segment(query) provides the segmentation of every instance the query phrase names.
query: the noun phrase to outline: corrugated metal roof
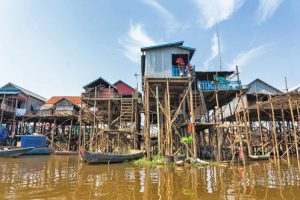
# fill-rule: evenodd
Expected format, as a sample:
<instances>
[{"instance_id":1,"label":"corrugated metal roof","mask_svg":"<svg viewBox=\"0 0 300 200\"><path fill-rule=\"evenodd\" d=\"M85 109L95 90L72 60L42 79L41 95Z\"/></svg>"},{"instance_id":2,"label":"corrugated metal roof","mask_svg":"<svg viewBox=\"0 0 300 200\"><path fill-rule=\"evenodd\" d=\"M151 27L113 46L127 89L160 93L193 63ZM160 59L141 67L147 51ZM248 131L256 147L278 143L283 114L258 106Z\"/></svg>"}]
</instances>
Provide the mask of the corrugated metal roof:
<instances>
[{"instance_id":1,"label":"corrugated metal roof","mask_svg":"<svg viewBox=\"0 0 300 200\"><path fill-rule=\"evenodd\" d=\"M19 89L0 89L0 94L17 94L21 91Z\"/></svg>"},{"instance_id":2,"label":"corrugated metal roof","mask_svg":"<svg viewBox=\"0 0 300 200\"><path fill-rule=\"evenodd\" d=\"M107 86L111 86L112 88L117 89L116 87L109 82L104 79L105 78L99 77L99 78L91 82L83 87L85 89L89 88L90 87L96 87L92 85L94 85L98 82L101 82L107 85Z\"/></svg>"},{"instance_id":3,"label":"corrugated metal roof","mask_svg":"<svg viewBox=\"0 0 300 200\"><path fill-rule=\"evenodd\" d=\"M8 83L2 87L0 88L5 89L5 87L11 86L15 88L20 90L21 91L25 94L29 96L31 96L42 101L46 101L47 99L39 95L32 92L17 85L10 82Z\"/></svg>"},{"instance_id":4,"label":"corrugated metal roof","mask_svg":"<svg viewBox=\"0 0 300 200\"><path fill-rule=\"evenodd\" d=\"M81 104L81 97L79 96L54 96L52 97L48 100L47 100L46 104L54 104L63 99L65 99L69 101L74 104L78 105Z\"/></svg>"},{"instance_id":5,"label":"corrugated metal roof","mask_svg":"<svg viewBox=\"0 0 300 200\"><path fill-rule=\"evenodd\" d=\"M188 46L183 46L184 41L180 41L178 42L167 43L163 44L157 45L146 47L141 48L142 53L143 52L151 49L162 48L166 47L175 46L179 48L185 49L191 51L191 59L193 55L196 50L195 48L187 47Z\"/></svg>"},{"instance_id":6,"label":"corrugated metal roof","mask_svg":"<svg viewBox=\"0 0 300 200\"><path fill-rule=\"evenodd\" d=\"M269 89L274 90L274 93L283 93L280 90L269 84L265 82L258 78L256 79L248 84L248 85L245 86L249 88L249 89L247 93L253 93L257 92L257 89L259 89L255 87L257 87L256 83L262 83L260 84L267 86L265 87L269 87ZM253 87L253 91L252 92L251 87ZM267 92L262 92L265 93Z\"/></svg>"}]
</instances>

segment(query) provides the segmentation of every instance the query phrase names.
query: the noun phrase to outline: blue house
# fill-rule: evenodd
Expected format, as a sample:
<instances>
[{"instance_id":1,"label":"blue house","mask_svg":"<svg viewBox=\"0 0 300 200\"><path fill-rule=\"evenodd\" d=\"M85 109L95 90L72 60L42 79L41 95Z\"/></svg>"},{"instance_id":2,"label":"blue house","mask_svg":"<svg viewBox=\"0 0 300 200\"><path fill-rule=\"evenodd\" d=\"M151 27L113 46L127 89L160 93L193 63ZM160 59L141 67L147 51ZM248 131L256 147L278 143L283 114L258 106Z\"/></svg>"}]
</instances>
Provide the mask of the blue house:
<instances>
[{"instance_id":1,"label":"blue house","mask_svg":"<svg viewBox=\"0 0 300 200\"><path fill-rule=\"evenodd\" d=\"M179 42L169 43L153 46L141 48L142 55L142 59L141 64L142 77L155 78L171 78L180 77L180 69L176 61L180 58L182 59L184 63L183 67L183 72L182 76L187 76L187 68L193 56L196 49L189 47L184 46L182 41ZM195 71L193 66L191 71Z\"/></svg>"}]
</instances>

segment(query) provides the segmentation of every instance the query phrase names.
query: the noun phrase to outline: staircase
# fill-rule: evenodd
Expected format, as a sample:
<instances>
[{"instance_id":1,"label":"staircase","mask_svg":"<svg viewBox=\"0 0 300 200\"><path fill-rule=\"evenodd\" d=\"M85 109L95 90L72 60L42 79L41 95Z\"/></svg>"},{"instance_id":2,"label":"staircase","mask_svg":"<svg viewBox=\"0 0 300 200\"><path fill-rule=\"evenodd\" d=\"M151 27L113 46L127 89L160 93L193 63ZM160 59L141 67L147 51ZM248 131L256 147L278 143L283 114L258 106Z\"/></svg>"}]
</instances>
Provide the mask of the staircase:
<instances>
[{"instance_id":1,"label":"staircase","mask_svg":"<svg viewBox=\"0 0 300 200\"><path fill-rule=\"evenodd\" d=\"M131 98L122 98L121 101L121 111L120 124L123 125L130 122L134 121L134 112L133 99Z\"/></svg>"}]
</instances>

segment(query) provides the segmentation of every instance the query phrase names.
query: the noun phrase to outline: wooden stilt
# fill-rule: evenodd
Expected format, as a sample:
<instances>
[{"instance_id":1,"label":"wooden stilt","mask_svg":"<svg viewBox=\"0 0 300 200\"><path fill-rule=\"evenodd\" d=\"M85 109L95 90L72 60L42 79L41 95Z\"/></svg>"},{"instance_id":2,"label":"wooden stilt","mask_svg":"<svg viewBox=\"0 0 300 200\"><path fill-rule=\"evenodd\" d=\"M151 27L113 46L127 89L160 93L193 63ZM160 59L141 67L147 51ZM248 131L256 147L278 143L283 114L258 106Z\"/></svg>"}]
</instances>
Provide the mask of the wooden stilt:
<instances>
[{"instance_id":1,"label":"wooden stilt","mask_svg":"<svg viewBox=\"0 0 300 200\"><path fill-rule=\"evenodd\" d=\"M296 152L296 156L298 160L299 158L298 143L298 137L297 133L298 134L296 129L295 126L294 112L293 110L291 98L289 96L289 106L291 114L292 126L294 137L294 143Z\"/></svg>"},{"instance_id":2,"label":"wooden stilt","mask_svg":"<svg viewBox=\"0 0 300 200\"><path fill-rule=\"evenodd\" d=\"M284 137L285 145L287 157L289 159L290 154L289 151L289 149L287 135L285 122L285 118L283 105L282 104L281 109L282 122L282 126Z\"/></svg>"},{"instance_id":3,"label":"wooden stilt","mask_svg":"<svg viewBox=\"0 0 300 200\"><path fill-rule=\"evenodd\" d=\"M195 115L194 110L193 93L192 88L191 86L189 87L190 105L190 111L191 119L190 123L192 124L192 130L193 146L193 155L194 153L193 157L196 158L197 158L197 145L195 129ZM193 81L191 78L189 81ZM190 85L191 85L191 84L188 84Z\"/></svg>"},{"instance_id":4,"label":"wooden stilt","mask_svg":"<svg viewBox=\"0 0 300 200\"><path fill-rule=\"evenodd\" d=\"M262 153L264 156L264 145L263 134L261 121L260 114L259 101L258 103L257 93L256 96L256 103L257 115L259 127L260 137L261 141Z\"/></svg>"},{"instance_id":5,"label":"wooden stilt","mask_svg":"<svg viewBox=\"0 0 300 200\"><path fill-rule=\"evenodd\" d=\"M272 96L270 94L269 96L269 102L271 107L272 119L272 124L273 140L274 140L273 147L275 150L276 155L274 154L275 156L279 157L279 153L277 140L276 127L275 116L274 112L274 108L272 100Z\"/></svg>"}]
</instances>

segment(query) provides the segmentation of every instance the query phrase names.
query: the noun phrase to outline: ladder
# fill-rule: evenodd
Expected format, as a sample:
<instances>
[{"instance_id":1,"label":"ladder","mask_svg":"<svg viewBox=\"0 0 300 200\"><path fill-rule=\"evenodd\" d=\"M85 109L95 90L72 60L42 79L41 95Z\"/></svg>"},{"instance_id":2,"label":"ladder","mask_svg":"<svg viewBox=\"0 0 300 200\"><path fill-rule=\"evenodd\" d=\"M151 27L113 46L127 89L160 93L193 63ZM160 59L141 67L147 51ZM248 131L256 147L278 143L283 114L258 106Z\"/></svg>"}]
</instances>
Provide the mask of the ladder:
<instances>
[{"instance_id":1,"label":"ladder","mask_svg":"<svg viewBox=\"0 0 300 200\"><path fill-rule=\"evenodd\" d=\"M133 105L133 98L122 98L121 101L121 111L120 124L123 125L127 123L132 122L134 118L133 116L134 112Z\"/></svg>"},{"instance_id":2,"label":"ladder","mask_svg":"<svg viewBox=\"0 0 300 200\"><path fill-rule=\"evenodd\" d=\"M198 91L194 91L193 94L194 105L194 109L199 108L200 110L199 116L197 117L205 118L207 114L207 109L203 93L201 89Z\"/></svg>"}]
</instances>

